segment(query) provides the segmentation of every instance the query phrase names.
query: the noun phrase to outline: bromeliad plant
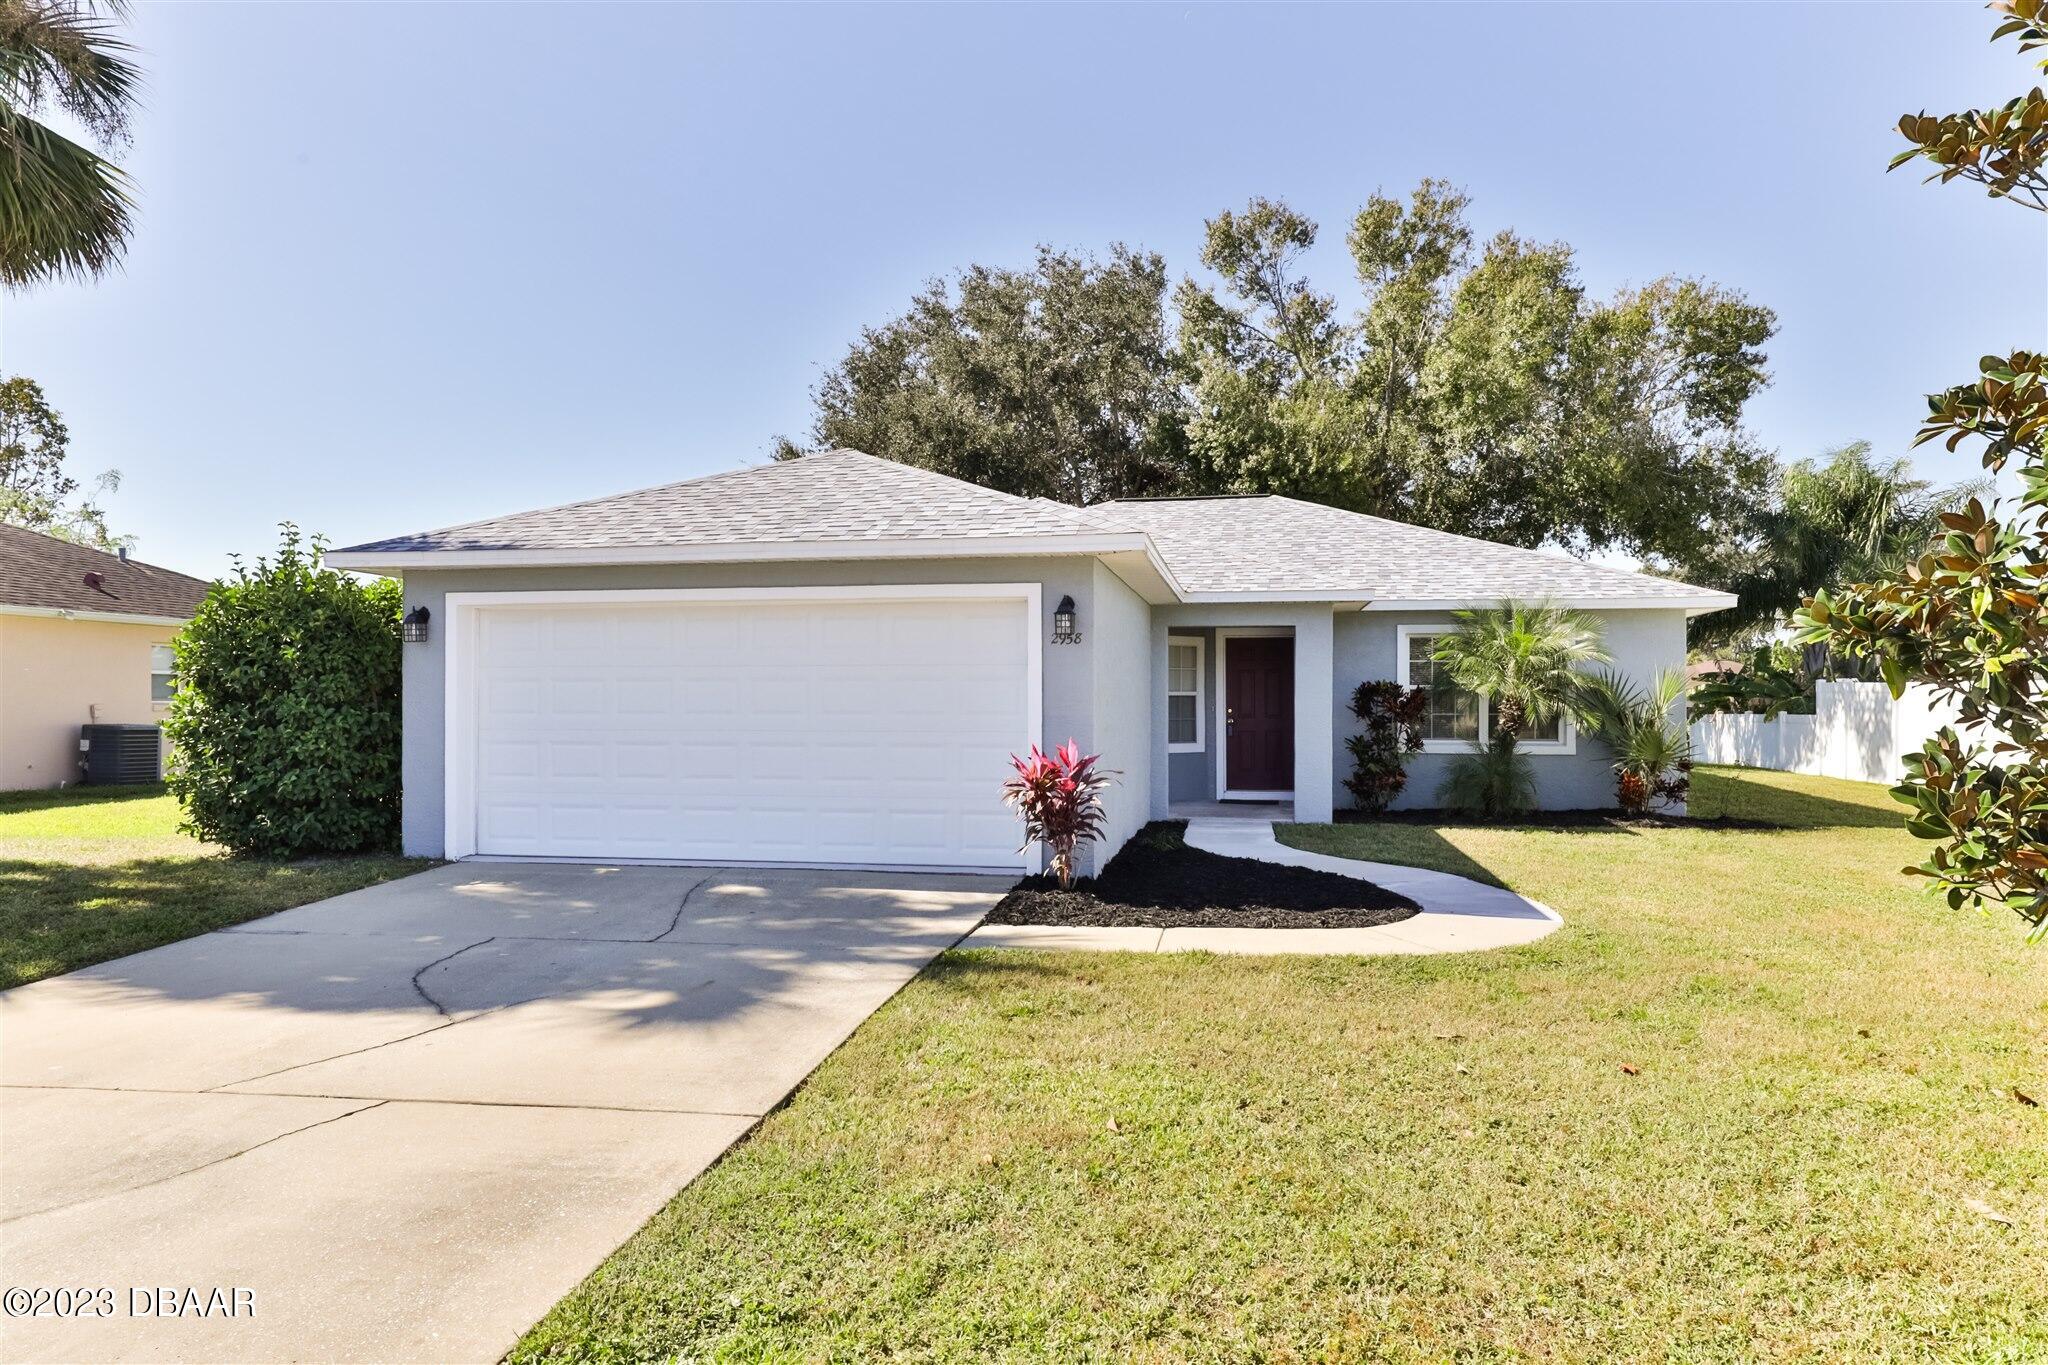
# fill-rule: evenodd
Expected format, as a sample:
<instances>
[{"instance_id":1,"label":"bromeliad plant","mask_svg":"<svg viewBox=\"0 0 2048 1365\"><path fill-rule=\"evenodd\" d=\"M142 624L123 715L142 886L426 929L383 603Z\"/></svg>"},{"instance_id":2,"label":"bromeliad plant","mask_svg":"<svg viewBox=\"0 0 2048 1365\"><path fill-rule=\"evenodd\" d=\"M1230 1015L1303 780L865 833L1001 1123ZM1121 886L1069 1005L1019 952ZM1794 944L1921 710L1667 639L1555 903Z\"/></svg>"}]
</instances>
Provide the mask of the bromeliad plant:
<instances>
[{"instance_id":1,"label":"bromeliad plant","mask_svg":"<svg viewBox=\"0 0 2048 1365\"><path fill-rule=\"evenodd\" d=\"M1405 787L1407 758L1421 750L1429 692L1421 687L1402 687L1398 682L1381 680L1362 682L1354 691L1350 704L1351 713L1364 723L1365 730L1346 739L1354 770L1344 781L1359 811L1376 815L1384 812Z\"/></svg>"},{"instance_id":2,"label":"bromeliad plant","mask_svg":"<svg viewBox=\"0 0 2048 1365\"><path fill-rule=\"evenodd\" d=\"M1048 756L1034 744L1027 757L1010 756L1016 772L1003 786L1004 803L1017 812L1024 822L1024 840L1020 852L1036 842L1046 845L1054 875L1063 891L1072 887L1074 852L1080 843L1100 839L1105 812L1100 798L1116 775L1098 767L1100 755L1083 755L1072 738Z\"/></svg>"}]
</instances>

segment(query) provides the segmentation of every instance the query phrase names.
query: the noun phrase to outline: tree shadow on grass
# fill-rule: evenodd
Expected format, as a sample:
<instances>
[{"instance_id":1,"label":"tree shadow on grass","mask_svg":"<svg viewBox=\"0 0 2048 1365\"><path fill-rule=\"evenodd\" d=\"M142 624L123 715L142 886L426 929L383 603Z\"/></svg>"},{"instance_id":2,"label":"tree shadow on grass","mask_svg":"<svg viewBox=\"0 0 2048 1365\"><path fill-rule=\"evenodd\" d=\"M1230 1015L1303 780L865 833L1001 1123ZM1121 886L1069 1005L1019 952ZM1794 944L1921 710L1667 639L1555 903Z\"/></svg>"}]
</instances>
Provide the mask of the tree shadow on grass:
<instances>
[{"instance_id":1,"label":"tree shadow on grass","mask_svg":"<svg viewBox=\"0 0 2048 1365\"><path fill-rule=\"evenodd\" d=\"M19 813L24 814L56 809L74 808L84 805L116 804L157 799L167 794L167 787L161 782L107 786L79 786L36 790L0 792L0 816Z\"/></svg>"}]
</instances>

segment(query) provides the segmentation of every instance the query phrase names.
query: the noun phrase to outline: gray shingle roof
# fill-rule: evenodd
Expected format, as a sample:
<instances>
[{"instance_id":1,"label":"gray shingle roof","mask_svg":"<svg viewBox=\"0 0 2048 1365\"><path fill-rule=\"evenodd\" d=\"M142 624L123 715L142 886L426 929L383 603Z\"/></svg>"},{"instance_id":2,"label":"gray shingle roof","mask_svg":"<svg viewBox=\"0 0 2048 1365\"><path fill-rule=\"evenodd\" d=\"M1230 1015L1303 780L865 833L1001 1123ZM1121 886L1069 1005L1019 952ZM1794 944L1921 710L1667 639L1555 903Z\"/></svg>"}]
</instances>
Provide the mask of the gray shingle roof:
<instances>
[{"instance_id":1,"label":"gray shingle roof","mask_svg":"<svg viewBox=\"0 0 2048 1365\"><path fill-rule=\"evenodd\" d=\"M1123 501L1101 504L1088 510L1102 525L1145 530L1183 589L1191 593L1327 592L1333 596L1380 600L1457 601L1504 598L1639 599L1648 597L1697 598L1709 590L1645 574L1585 562L1564 555L1528 550L1278 496L1247 496Z\"/></svg>"},{"instance_id":2,"label":"gray shingle roof","mask_svg":"<svg viewBox=\"0 0 2048 1365\"><path fill-rule=\"evenodd\" d=\"M788 543L841 543L882 542L1077 537L1076 548L1099 549L1104 535L1145 536L1185 594L1325 595L1332 600L1456 601L1551 597L1590 600L1699 599L1708 591L1659 578L1275 496L1137 500L1083 508L1002 493L919 468L844 448L692 479L653 488L347 547L335 556L479 551L588 552Z\"/></svg>"},{"instance_id":3,"label":"gray shingle roof","mask_svg":"<svg viewBox=\"0 0 2048 1365\"><path fill-rule=\"evenodd\" d=\"M207 581L14 526L0 525L0 605L48 610L190 619L211 586ZM87 584L87 574L97 575L97 584Z\"/></svg>"},{"instance_id":4,"label":"gray shingle roof","mask_svg":"<svg viewBox=\"0 0 2048 1365\"><path fill-rule=\"evenodd\" d=\"M941 539L998 536L1099 535L1102 529L1077 508L1045 500L1020 498L912 466L844 449L710 475L652 488L347 547L336 554L447 550L570 549L860 540Z\"/></svg>"}]
</instances>

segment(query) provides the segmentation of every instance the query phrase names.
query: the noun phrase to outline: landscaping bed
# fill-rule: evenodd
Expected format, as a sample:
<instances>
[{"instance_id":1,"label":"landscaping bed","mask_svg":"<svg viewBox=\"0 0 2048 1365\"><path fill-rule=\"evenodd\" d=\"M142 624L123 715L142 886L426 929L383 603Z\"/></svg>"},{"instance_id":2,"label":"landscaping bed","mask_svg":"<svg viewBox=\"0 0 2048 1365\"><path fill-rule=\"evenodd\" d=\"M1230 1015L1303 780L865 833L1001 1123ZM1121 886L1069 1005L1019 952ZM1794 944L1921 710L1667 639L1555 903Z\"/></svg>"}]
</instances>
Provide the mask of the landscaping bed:
<instances>
[{"instance_id":1,"label":"landscaping bed","mask_svg":"<svg viewBox=\"0 0 2048 1365\"><path fill-rule=\"evenodd\" d=\"M1410 918L1420 909L1413 902L1369 881L1315 870L1223 856L1188 847L1184 841L1185 821L1167 821L1148 824L1113 858L1099 877L1077 881L1071 890L1062 891L1052 877L1027 877L988 914L985 923L1110 927L1354 928L1379 926Z\"/></svg>"}]
</instances>

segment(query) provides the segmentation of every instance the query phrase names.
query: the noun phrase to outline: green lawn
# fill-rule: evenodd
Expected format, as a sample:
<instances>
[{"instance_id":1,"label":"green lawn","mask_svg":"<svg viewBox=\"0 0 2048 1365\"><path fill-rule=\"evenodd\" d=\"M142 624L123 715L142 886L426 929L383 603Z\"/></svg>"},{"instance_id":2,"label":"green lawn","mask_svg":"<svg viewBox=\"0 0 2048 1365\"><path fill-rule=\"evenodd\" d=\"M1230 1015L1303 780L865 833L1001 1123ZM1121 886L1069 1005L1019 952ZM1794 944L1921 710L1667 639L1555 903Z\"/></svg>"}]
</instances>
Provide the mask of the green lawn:
<instances>
[{"instance_id":1,"label":"green lawn","mask_svg":"<svg viewBox=\"0 0 2048 1365\"><path fill-rule=\"evenodd\" d=\"M643 1229L519 1343L514 1360L1102 1359L1107 1360L2048 1360L2048 1109L2027 1107L2014 1089L2048 1102L2048 946L2027 949L2017 924L1948 912L1897 875L1916 852L1880 788L1726 769L1698 774L1696 811L1777 822L1776 829L1296 827L1299 845L1493 876L1559 909L1566 927L1522 950L1430 958L1322 959L977 952L948 954L874 1017L774 1116Z\"/></svg>"},{"instance_id":2,"label":"green lawn","mask_svg":"<svg viewBox=\"0 0 2048 1365\"><path fill-rule=\"evenodd\" d=\"M283 863L229 858L220 850L176 831L180 810L161 787L71 788L63 791L0 793L0 988L11 987L410 873L431 864L421 860L371 856Z\"/></svg>"}]
</instances>

